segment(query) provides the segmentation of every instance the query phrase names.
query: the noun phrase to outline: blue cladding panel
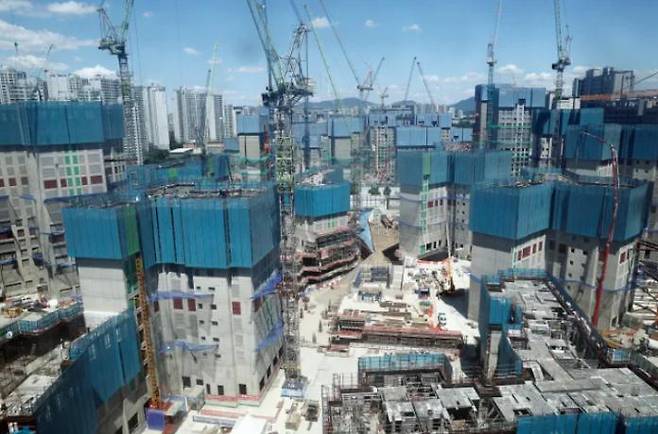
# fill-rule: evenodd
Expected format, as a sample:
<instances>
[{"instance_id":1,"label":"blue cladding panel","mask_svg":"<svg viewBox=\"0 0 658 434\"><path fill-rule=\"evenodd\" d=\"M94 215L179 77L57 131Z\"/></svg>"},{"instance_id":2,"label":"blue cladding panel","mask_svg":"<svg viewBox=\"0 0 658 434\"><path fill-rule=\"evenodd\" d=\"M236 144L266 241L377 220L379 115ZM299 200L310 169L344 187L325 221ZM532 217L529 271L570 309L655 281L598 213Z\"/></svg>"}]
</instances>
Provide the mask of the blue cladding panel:
<instances>
[{"instance_id":1,"label":"blue cladding panel","mask_svg":"<svg viewBox=\"0 0 658 434\"><path fill-rule=\"evenodd\" d=\"M442 129L437 127L428 127L426 133L426 143L435 147L439 147L442 142Z\"/></svg>"},{"instance_id":2,"label":"blue cladding panel","mask_svg":"<svg viewBox=\"0 0 658 434\"><path fill-rule=\"evenodd\" d=\"M617 415L611 412L604 413L582 413L578 414L577 427L576 432L579 434L615 434L617 425Z\"/></svg>"},{"instance_id":3,"label":"blue cladding panel","mask_svg":"<svg viewBox=\"0 0 658 434\"><path fill-rule=\"evenodd\" d=\"M224 138L224 149L227 151L239 151L239 143L237 137L226 137L228 138Z\"/></svg>"},{"instance_id":4,"label":"blue cladding panel","mask_svg":"<svg viewBox=\"0 0 658 434\"><path fill-rule=\"evenodd\" d=\"M654 416L646 416L642 417L632 417L634 418L624 417L623 420L623 430L619 432L626 434L655 434L658 430L658 417Z\"/></svg>"},{"instance_id":5,"label":"blue cladding panel","mask_svg":"<svg viewBox=\"0 0 658 434\"><path fill-rule=\"evenodd\" d=\"M449 113L444 113L439 115L439 127L442 128L450 128L452 125L452 115Z\"/></svg>"},{"instance_id":6,"label":"blue cladding panel","mask_svg":"<svg viewBox=\"0 0 658 434\"><path fill-rule=\"evenodd\" d=\"M603 161L611 159L610 143L618 149L621 142L621 126L616 124L606 124L604 125L590 125L586 127L574 126L570 126L567 130L565 145L565 157L568 159L574 159L588 161ZM601 143L596 137L602 138L605 143ZM588 134L594 135L594 137Z\"/></svg>"},{"instance_id":7,"label":"blue cladding panel","mask_svg":"<svg viewBox=\"0 0 658 434\"><path fill-rule=\"evenodd\" d=\"M252 251L251 255L252 263L258 263L278 245L280 236L280 231L278 223L278 206L275 194L257 196L250 199L249 215Z\"/></svg>"},{"instance_id":8,"label":"blue cladding panel","mask_svg":"<svg viewBox=\"0 0 658 434\"><path fill-rule=\"evenodd\" d=\"M521 417L517 419L517 434L535 434L539 433L562 434L576 434L577 414L573 413L567 413L565 414L529 416Z\"/></svg>"},{"instance_id":9,"label":"blue cladding panel","mask_svg":"<svg viewBox=\"0 0 658 434\"><path fill-rule=\"evenodd\" d=\"M470 220L471 231L509 239L517 240L550 228L550 218L552 186L547 184L517 188L489 188L475 189L472 194Z\"/></svg>"},{"instance_id":10,"label":"blue cladding panel","mask_svg":"<svg viewBox=\"0 0 658 434\"><path fill-rule=\"evenodd\" d=\"M395 133L395 141L396 147L423 147L427 146L427 128L414 126L410 127L397 127Z\"/></svg>"},{"instance_id":11,"label":"blue cladding panel","mask_svg":"<svg viewBox=\"0 0 658 434\"><path fill-rule=\"evenodd\" d=\"M27 103L9 104L0 108L0 145L25 145L42 146L75 145L94 143L101 143L105 141L119 141L123 136L123 123L121 106L115 105L105 105L95 102L29 102Z\"/></svg>"},{"instance_id":12,"label":"blue cladding panel","mask_svg":"<svg viewBox=\"0 0 658 434\"><path fill-rule=\"evenodd\" d=\"M72 343L70 353L72 362L42 396L36 407L35 414L38 432L42 434L92 434L96 432L98 424L97 409L109 401L112 396L121 388L129 384L140 373L141 365L134 314L131 310L110 319L92 331Z\"/></svg>"},{"instance_id":13,"label":"blue cladding panel","mask_svg":"<svg viewBox=\"0 0 658 434\"><path fill-rule=\"evenodd\" d=\"M362 118L356 117L337 117L329 119L331 123L330 134L333 137L350 137L353 133L357 133L362 132L364 127Z\"/></svg>"},{"instance_id":14,"label":"blue cladding panel","mask_svg":"<svg viewBox=\"0 0 658 434\"><path fill-rule=\"evenodd\" d=\"M252 233L250 229L250 225L249 210L247 206L246 200L242 199L238 201L232 201L228 209L228 213L230 233L230 246L231 265L241 267L247 267L252 264L251 245Z\"/></svg>"},{"instance_id":15,"label":"blue cladding panel","mask_svg":"<svg viewBox=\"0 0 658 434\"><path fill-rule=\"evenodd\" d=\"M396 166L398 182L402 186L420 186L423 178L423 158L424 153L416 151L403 151L398 153Z\"/></svg>"},{"instance_id":16,"label":"blue cladding panel","mask_svg":"<svg viewBox=\"0 0 658 434\"><path fill-rule=\"evenodd\" d=\"M238 134L257 134L262 133L265 129L265 120L262 116L258 115L246 115L242 114L236 116L236 128Z\"/></svg>"},{"instance_id":17,"label":"blue cladding panel","mask_svg":"<svg viewBox=\"0 0 658 434\"><path fill-rule=\"evenodd\" d=\"M224 231L225 223L224 210L221 202L198 199L196 200L187 200L181 208L181 223L184 223L184 263L188 266L200 268L225 268L227 264L225 235Z\"/></svg>"},{"instance_id":18,"label":"blue cladding panel","mask_svg":"<svg viewBox=\"0 0 658 434\"><path fill-rule=\"evenodd\" d=\"M428 153L430 160L429 168L430 166L430 180L429 178L430 185L436 185L450 182L452 178L452 156L446 152L438 151ZM417 169L415 170L419 171L421 170Z\"/></svg>"},{"instance_id":19,"label":"blue cladding panel","mask_svg":"<svg viewBox=\"0 0 658 434\"><path fill-rule=\"evenodd\" d=\"M648 125L624 125L622 135L622 143L619 150L619 157L626 160L630 159L648 161L653 161L658 160L658 125L646 124Z\"/></svg>"},{"instance_id":20,"label":"blue cladding panel","mask_svg":"<svg viewBox=\"0 0 658 434\"><path fill-rule=\"evenodd\" d=\"M319 186L300 186L295 189L295 212L297 216L314 218L323 217L344 213L348 211L350 206L350 184L346 182L336 184L331 184Z\"/></svg>"},{"instance_id":21,"label":"blue cladding panel","mask_svg":"<svg viewBox=\"0 0 658 434\"><path fill-rule=\"evenodd\" d=\"M544 88L529 88L521 87L502 86L497 87L498 99L498 107L505 108L510 108L523 101L524 101L525 105L532 108L540 108L545 106L545 94L546 92Z\"/></svg>"},{"instance_id":22,"label":"blue cladding panel","mask_svg":"<svg viewBox=\"0 0 658 434\"><path fill-rule=\"evenodd\" d=\"M453 141L460 142L471 142L473 139L473 129L471 128L453 127L451 130L451 137Z\"/></svg>"},{"instance_id":23,"label":"blue cladding panel","mask_svg":"<svg viewBox=\"0 0 658 434\"><path fill-rule=\"evenodd\" d=\"M103 126L103 119L102 112L96 103L79 103L74 105L68 105L66 109L67 117L67 122L69 133L69 142L73 144L78 143L101 143L104 141Z\"/></svg>"},{"instance_id":24,"label":"blue cladding panel","mask_svg":"<svg viewBox=\"0 0 658 434\"><path fill-rule=\"evenodd\" d=\"M78 258L115 259L123 259L136 252L139 246L135 240L126 238L131 237L136 238L134 233L126 227L134 225L135 214L121 208L64 208L63 213L63 219L65 227L65 236L69 256Z\"/></svg>"}]
</instances>

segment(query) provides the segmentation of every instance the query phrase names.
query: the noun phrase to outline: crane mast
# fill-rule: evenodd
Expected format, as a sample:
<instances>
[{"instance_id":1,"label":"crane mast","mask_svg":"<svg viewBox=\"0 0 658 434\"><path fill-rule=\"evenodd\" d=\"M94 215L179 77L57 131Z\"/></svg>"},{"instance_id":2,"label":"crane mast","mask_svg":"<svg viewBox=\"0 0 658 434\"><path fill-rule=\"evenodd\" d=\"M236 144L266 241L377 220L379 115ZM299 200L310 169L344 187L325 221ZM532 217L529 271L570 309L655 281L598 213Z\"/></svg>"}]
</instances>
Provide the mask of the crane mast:
<instances>
[{"instance_id":1,"label":"crane mast","mask_svg":"<svg viewBox=\"0 0 658 434\"><path fill-rule=\"evenodd\" d=\"M433 110L438 110L436 103L432 94L428 83L423 70L419 61L417 59L416 64L424 86L429 98Z\"/></svg>"},{"instance_id":2,"label":"crane mast","mask_svg":"<svg viewBox=\"0 0 658 434\"><path fill-rule=\"evenodd\" d=\"M557 55L557 61L552 64L552 69L556 71L555 90L552 107L556 112L557 116L552 136L552 146L554 149L553 154L555 159L554 164L557 167L561 167L564 161L563 154L563 142L561 134L561 117L559 112L560 102L562 98L564 83L563 75L565 68L571 64L570 53L570 46L571 38L568 31L568 27L565 27L566 37L563 38L560 4L560 0L554 0L554 11Z\"/></svg>"},{"instance_id":3,"label":"crane mast","mask_svg":"<svg viewBox=\"0 0 658 434\"><path fill-rule=\"evenodd\" d=\"M492 143L494 135L494 119L493 102L495 94L494 77L494 68L497 61L495 57L495 48L497 41L498 33L502 11L502 0L498 0L497 4L496 19L494 30L490 41L487 46L487 55L486 62L488 66L487 95L487 101L486 124L484 133L480 131L480 148L484 148L485 142L490 149L496 146Z\"/></svg>"},{"instance_id":4,"label":"crane mast","mask_svg":"<svg viewBox=\"0 0 658 434\"><path fill-rule=\"evenodd\" d=\"M292 113L294 105L305 97L312 95L312 87L302 68L301 53L308 30L302 23L294 31L292 43L285 57L280 57L275 49L270 36L264 3L257 0L246 0L267 60L271 82L262 95L263 104L270 109L270 128L272 132L273 148L275 155L275 180L279 198L281 242L280 249L282 280L279 287L284 325L284 352L283 367L285 375L284 391L293 391L302 395L305 384L305 380L301 373L299 335L299 292L296 269L295 254L297 243L295 234L294 190L296 174L296 146L291 135Z\"/></svg>"},{"instance_id":5,"label":"crane mast","mask_svg":"<svg viewBox=\"0 0 658 434\"><path fill-rule=\"evenodd\" d=\"M124 142L124 151L131 162L139 165L143 164L143 151L137 119L137 111L133 96L133 91L126 47L129 23L133 8L134 0L124 0L124 18L117 28L112 23L103 4L98 8L101 38L99 44L99 49L107 51L118 58L120 87L123 107L124 127L125 131Z\"/></svg>"},{"instance_id":6,"label":"crane mast","mask_svg":"<svg viewBox=\"0 0 658 434\"><path fill-rule=\"evenodd\" d=\"M414 69L416 65L416 60L418 59L414 56L412 60L411 66L406 85L404 97L404 103L406 104L408 100L411 82L413 74Z\"/></svg>"}]
</instances>

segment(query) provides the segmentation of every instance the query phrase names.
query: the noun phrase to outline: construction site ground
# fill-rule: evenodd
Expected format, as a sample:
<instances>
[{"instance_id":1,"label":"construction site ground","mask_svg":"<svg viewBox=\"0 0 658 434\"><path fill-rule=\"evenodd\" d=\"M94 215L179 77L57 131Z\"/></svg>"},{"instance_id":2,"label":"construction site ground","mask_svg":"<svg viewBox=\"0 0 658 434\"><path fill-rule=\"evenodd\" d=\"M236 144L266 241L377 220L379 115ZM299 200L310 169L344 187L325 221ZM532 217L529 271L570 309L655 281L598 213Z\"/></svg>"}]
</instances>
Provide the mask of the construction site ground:
<instances>
[{"instance_id":1,"label":"construction site ground","mask_svg":"<svg viewBox=\"0 0 658 434\"><path fill-rule=\"evenodd\" d=\"M418 351L437 351L431 348L420 348L360 343L352 344L346 352L329 352L325 350L329 342L330 321L325 314L332 307L343 305L358 307L365 302L365 308L372 308L376 304L355 300L351 290L358 268L344 275L311 288L307 293L307 302L301 304L302 313L300 322L302 374L308 379L305 400L321 401L321 387L332 384L336 376L342 376L344 382L356 383L358 357L369 355L380 355L388 353ZM213 402L208 402L198 411L191 411L177 432L186 434L216 432L207 430L218 427L210 423L202 423L197 420L208 418L220 420L227 424L248 417L250 426L255 426L253 419L267 421L266 432L290 433L297 432L322 433L321 413L316 421L308 422L303 417L297 429L286 429L286 424L293 407L299 411L304 402L280 396L285 374L280 370L274 377L259 406L239 405L235 407L223 407ZM476 335L478 330L465 317L465 301L459 299L467 295L459 291L451 300L437 298L434 294L429 298L434 306L434 312L445 312L447 320L445 328L462 332L467 340ZM396 229L384 229L378 221L371 225L375 252L363 261L363 265L391 265L381 251L397 243ZM457 261L454 266L457 288L467 288L469 263L465 261ZM402 299L410 305L418 304L418 295L405 289ZM449 354L458 364L458 350L437 350ZM148 429L147 433L157 433Z\"/></svg>"}]
</instances>

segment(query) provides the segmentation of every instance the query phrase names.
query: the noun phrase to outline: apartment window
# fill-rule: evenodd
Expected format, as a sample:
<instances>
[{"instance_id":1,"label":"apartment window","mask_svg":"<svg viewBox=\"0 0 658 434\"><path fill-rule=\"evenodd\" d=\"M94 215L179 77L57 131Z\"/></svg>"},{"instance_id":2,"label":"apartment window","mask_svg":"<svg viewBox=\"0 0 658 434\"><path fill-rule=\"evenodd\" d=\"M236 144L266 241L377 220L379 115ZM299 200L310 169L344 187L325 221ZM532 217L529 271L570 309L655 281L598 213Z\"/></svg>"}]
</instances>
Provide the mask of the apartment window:
<instances>
[{"instance_id":1,"label":"apartment window","mask_svg":"<svg viewBox=\"0 0 658 434\"><path fill-rule=\"evenodd\" d=\"M620 264L624 262L626 258L626 252L622 252L620 256L620 260L619 262Z\"/></svg>"},{"instance_id":2,"label":"apartment window","mask_svg":"<svg viewBox=\"0 0 658 434\"><path fill-rule=\"evenodd\" d=\"M192 311L190 312L196 311L196 301L193 299L188 299L187 303L188 305L188 311Z\"/></svg>"},{"instance_id":3,"label":"apartment window","mask_svg":"<svg viewBox=\"0 0 658 434\"><path fill-rule=\"evenodd\" d=\"M202 309L203 308L203 304L199 303L198 302L197 307L198 309Z\"/></svg>"},{"instance_id":4,"label":"apartment window","mask_svg":"<svg viewBox=\"0 0 658 434\"><path fill-rule=\"evenodd\" d=\"M205 323L205 321L203 320L199 320L199 324L202 325L206 324Z\"/></svg>"},{"instance_id":5,"label":"apartment window","mask_svg":"<svg viewBox=\"0 0 658 434\"><path fill-rule=\"evenodd\" d=\"M432 208L434 205L433 201L428 201L427 205L429 207L427 208Z\"/></svg>"},{"instance_id":6,"label":"apartment window","mask_svg":"<svg viewBox=\"0 0 658 434\"><path fill-rule=\"evenodd\" d=\"M214 293L215 289L214 287L208 287L209 292L210 291L213 291Z\"/></svg>"},{"instance_id":7,"label":"apartment window","mask_svg":"<svg viewBox=\"0 0 658 434\"><path fill-rule=\"evenodd\" d=\"M521 261L520 260L522 259L522 252L520 249L517 253L517 260Z\"/></svg>"},{"instance_id":8,"label":"apartment window","mask_svg":"<svg viewBox=\"0 0 658 434\"><path fill-rule=\"evenodd\" d=\"M83 185L88 185L88 178L86 176L82 176L81 179L82 186Z\"/></svg>"},{"instance_id":9,"label":"apartment window","mask_svg":"<svg viewBox=\"0 0 658 434\"><path fill-rule=\"evenodd\" d=\"M196 382L197 385L203 386L204 384L203 380L201 379L197 379Z\"/></svg>"},{"instance_id":10,"label":"apartment window","mask_svg":"<svg viewBox=\"0 0 658 434\"><path fill-rule=\"evenodd\" d=\"M0 187L4 187L5 186L4 181L4 179L2 178L0 178Z\"/></svg>"},{"instance_id":11,"label":"apartment window","mask_svg":"<svg viewBox=\"0 0 658 434\"><path fill-rule=\"evenodd\" d=\"M224 395L224 389L223 385L218 385L217 388L217 395L221 395L220 396Z\"/></svg>"},{"instance_id":12,"label":"apartment window","mask_svg":"<svg viewBox=\"0 0 658 434\"><path fill-rule=\"evenodd\" d=\"M101 175L94 175L96 176L91 176L91 184L102 184L102 181L103 179Z\"/></svg>"},{"instance_id":13,"label":"apartment window","mask_svg":"<svg viewBox=\"0 0 658 434\"><path fill-rule=\"evenodd\" d=\"M533 254L537 252L537 244L533 244L532 248L532 252Z\"/></svg>"},{"instance_id":14,"label":"apartment window","mask_svg":"<svg viewBox=\"0 0 658 434\"><path fill-rule=\"evenodd\" d=\"M216 304L211 304L211 308L212 310L216 310L217 308Z\"/></svg>"},{"instance_id":15,"label":"apartment window","mask_svg":"<svg viewBox=\"0 0 658 434\"><path fill-rule=\"evenodd\" d=\"M213 326L217 326L218 325L218 321L211 321L211 323Z\"/></svg>"},{"instance_id":16,"label":"apartment window","mask_svg":"<svg viewBox=\"0 0 658 434\"><path fill-rule=\"evenodd\" d=\"M43 184L45 189L52 189L57 188L57 181L55 180L44 180Z\"/></svg>"},{"instance_id":17,"label":"apartment window","mask_svg":"<svg viewBox=\"0 0 658 434\"><path fill-rule=\"evenodd\" d=\"M211 386L210 384L206 384L206 393L209 395L211 392Z\"/></svg>"},{"instance_id":18,"label":"apartment window","mask_svg":"<svg viewBox=\"0 0 658 434\"><path fill-rule=\"evenodd\" d=\"M540 241L538 246L538 250L541 251L543 250L543 243L544 242Z\"/></svg>"},{"instance_id":19,"label":"apartment window","mask_svg":"<svg viewBox=\"0 0 658 434\"><path fill-rule=\"evenodd\" d=\"M174 298L173 301L173 308L177 310L182 310L183 308L183 300L180 298Z\"/></svg>"},{"instance_id":20,"label":"apartment window","mask_svg":"<svg viewBox=\"0 0 658 434\"><path fill-rule=\"evenodd\" d=\"M21 177L21 184L24 185L28 185L28 177Z\"/></svg>"},{"instance_id":21,"label":"apartment window","mask_svg":"<svg viewBox=\"0 0 658 434\"><path fill-rule=\"evenodd\" d=\"M238 302L234 301L233 303L232 301L232 311L233 315L241 315L241 306L240 302Z\"/></svg>"},{"instance_id":22,"label":"apartment window","mask_svg":"<svg viewBox=\"0 0 658 434\"><path fill-rule=\"evenodd\" d=\"M265 385L265 377L262 377L259 383L259 390L262 391Z\"/></svg>"},{"instance_id":23,"label":"apartment window","mask_svg":"<svg viewBox=\"0 0 658 434\"><path fill-rule=\"evenodd\" d=\"M182 379L183 387L191 387L191 380L189 376L182 376Z\"/></svg>"},{"instance_id":24,"label":"apartment window","mask_svg":"<svg viewBox=\"0 0 658 434\"><path fill-rule=\"evenodd\" d=\"M216 337L215 338L214 336L213 341L219 343L220 339Z\"/></svg>"},{"instance_id":25,"label":"apartment window","mask_svg":"<svg viewBox=\"0 0 658 434\"><path fill-rule=\"evenodd\" d=\"M270 365L267 370L267 377L269 378L271 374L271 365Z\"/></svg>"},{"instance_id":26,"label":"apartment window","mask_svg":"<svg viewBox=\"0 0 658 434\"><path fill-rule=\"evenodd\" d=\"M528 246L523 249L523 258L528 257L530 254L531 248L532 247Z\"/></svg>"},{"instance_id":27,"label":"apartment window","mask_svg":"<svg viewBox=\"0 0 658 434\"><path fill-rule=\"evenodd\" d=\"M12 177L8 179L10 187L11 186L15 186L17 185L16 180L17 179Z\"/></svg>"},{"instance_id":28,"label":"apartment window","mask_svg":"<svg viewBox=\"0 0 658 434\"><path fill-rule=\"evenodd\" d=\"M247 393L247 388L246 384L239 384L239 394L242 395L246 395Z\"/></svg>"}]
</instances>

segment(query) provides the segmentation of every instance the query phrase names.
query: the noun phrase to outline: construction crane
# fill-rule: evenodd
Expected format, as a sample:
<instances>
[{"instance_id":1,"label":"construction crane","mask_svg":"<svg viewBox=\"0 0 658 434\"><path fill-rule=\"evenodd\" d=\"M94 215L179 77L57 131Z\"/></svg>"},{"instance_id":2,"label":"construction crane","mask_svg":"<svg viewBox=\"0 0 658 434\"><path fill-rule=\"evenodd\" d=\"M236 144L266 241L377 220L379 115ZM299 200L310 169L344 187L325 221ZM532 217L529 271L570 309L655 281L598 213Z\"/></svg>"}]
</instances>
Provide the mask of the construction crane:
<instances>
[{"instance_id":1,"label":"construction crane","mask_svg":"<svg viewBox=\"0 0 658 434\"><path fill-rule=\"evenodd\" d=\"M417 57L416 59L415 55L412 60L411 66L406 85L403 103L405 103L406 104L408 100L411 82L414 70L416 66Z\"/></svg>"},{"instance_id":2,"label":"construction crane","mask_svg":"<svg viewBox=\"0 0 658 434\"><path fill-rule=\"evenodd\" d=\"M197 145L201 150L203 155L205 156L207 151L207 146L210 136L210 132L209 105L214 103L211 93L213 85L215 66L218 61L217 54L218 47L216 43L213 48L213 54L209 62L209 66L206 79L205 88L206 93L204 102L202 103L200 121L196 131Z\"/></svg>"},{"instance_id":3,"label":"construction crane","mask_svg":"<svg viewBox=\"0 0 658 434\"><path fill-rule=\"evenodd\" d=\"M101 38L99 44L99 50L106 50L118 59L120 86L123 108L125 134L124 141L124 151L131 162L139 165L143 164L143 150L140 141L139 126L137 120L137 113L133 95L130 72L126 47L127 42L129 22L135 0L124 0L124 19L117 27L112 23L108 15L103 1L97 10L99 14Z\"/></svg>"},{"instance_id":4,"label":"construction crane","mask_svg":"<svg viewBox=\"0 0 658 434\"><path fill-rule=\"evenodd\" d=\"M282 312L284 324L284 350L283 365L285 376L284 391L291 390L299 394L304 392L305 380L301 373L300 355L299 314L299 294L296 270L295 254L297 241L295 235L294 192L296 176L296 146L291 135L292 111L296 103L312 94L312 87L309 79L305 76L301 60L301 51L308 32L307 26L300 24L294 31L292 43L285 57L279 56L272 42L267 22L265 4L257 0L246 0L267 60L269 83L262 96L263 104L269 108L275 158L275 180L279 197L281 244L280 249L282 273L282 279L279 289L282 305Z\"/></svg>"},{"instance_id":5,"label":"construction crane","mask_svg":"<svg viewBox=\"0 0 658 434\"><path fill-rule=\"evenodd\" d=\"M495 88L494 85L494 68L497 61L495 57L495 48L497 41L498 33L502 12L502 0L498 0L497 4L496 19L493 33L487 47L487 53L486 62L488 66L487 97L487 108L485 134L481 131L480 134L480 148L484 148L485 142L490 148L493 147L491 142L493 137L494 121L494 117L493 104Z\"/></svg>"},{"instance_id":6,"label":"construction crane","mask_svg":"<svg viewBox=\"0 0 658 434\"><path fill-rule=\"evenodd\" d=\"M553 104L553 108L558 108L562 96L564 84L563 75L567 66L571 65L570 53L571 35L570 37L568 26L565 26L565 36L563 39L563 33L561 17L560 2L562 0L554 0L555 29L556 33L557 61L552 64L552 69L556 71L555 92Z\"/></svg>"},{"instance_id":7,"label":"construction crane","mask_svg":"<svg viewBox=\"0 0 658 434\"><path fill-rule=\"evenodd\" d=\"M613 144L605 142L604 138L586 131L582 131L581 134L591 137L603 145L608 145L610 149L611 155L612 172L611 183L613 199L610 224L609 225L601 263L601 271L598 278L595 296L595 304L591 322L594 327L597 327L599 318L600 310L604 288L604 282L606 275L608 263L608 257L611 251L614 237L620 198L620 184L618 172L618 154Z\"/></svg>"},{"instance_id":8,"label":"construction crane","mask_svg":"<svg viewBox=\"0 0 658 434\"><path fill-rule=\"evenodd\" d=\"M429 98L433 110L438 110L436 103L432 94L430 88L423 70L419 61L417 59L416 64L424 86Z\"/></svg>"}]
</instances>

